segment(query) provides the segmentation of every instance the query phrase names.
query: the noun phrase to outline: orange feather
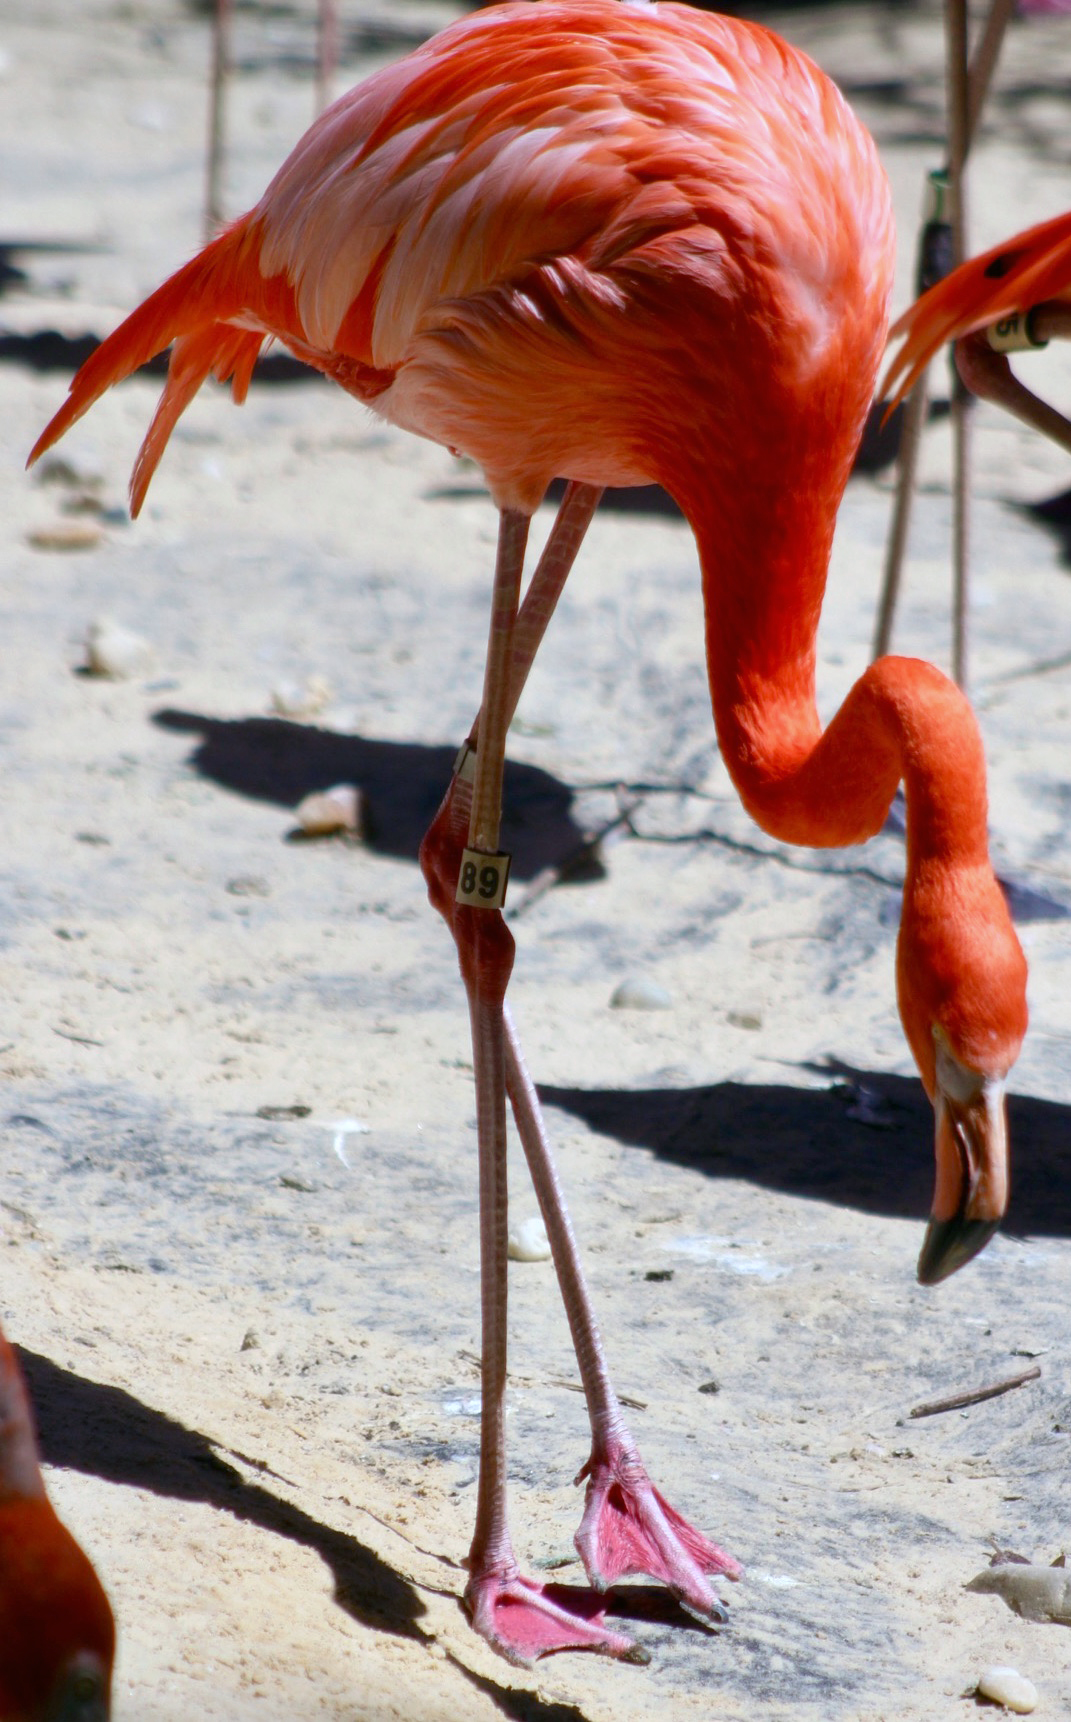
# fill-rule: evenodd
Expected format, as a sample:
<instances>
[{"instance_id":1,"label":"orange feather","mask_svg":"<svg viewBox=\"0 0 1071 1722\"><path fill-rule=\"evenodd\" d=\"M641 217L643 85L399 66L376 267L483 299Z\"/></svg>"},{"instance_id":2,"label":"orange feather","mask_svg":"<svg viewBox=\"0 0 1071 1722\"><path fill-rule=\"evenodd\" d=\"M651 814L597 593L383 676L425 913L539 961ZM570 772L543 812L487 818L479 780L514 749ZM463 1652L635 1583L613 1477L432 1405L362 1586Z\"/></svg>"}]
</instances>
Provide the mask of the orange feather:
<instances>
[{"instance_id":1,"label":"orange feather","mask_svg":"<svg viewBox=\"0 0 1071 1722\"><path fill-rule=\"evenodd\" d=\"M1071 215L1070 211L1034 226L964 263L915 301L890 329L890 340L904 336L904 343L889 368L881 391L892 407L907 395L940 347L1017 312L1024 313L1040 303L1071 298Z\"/></svg>"},{"instance_id":2,"label":"orange feather","mask_svg":"<svg viewBox=\"0 0 1071 1722\"><path fill-rule=\"evenodd\" d=\"M111 1608L92 1564L52 1509L41 1476L28 1394L12 1348L0 1331L0 1722L104 1722L108 1714L115 1635Z\"/></svg>"}]
</instances>

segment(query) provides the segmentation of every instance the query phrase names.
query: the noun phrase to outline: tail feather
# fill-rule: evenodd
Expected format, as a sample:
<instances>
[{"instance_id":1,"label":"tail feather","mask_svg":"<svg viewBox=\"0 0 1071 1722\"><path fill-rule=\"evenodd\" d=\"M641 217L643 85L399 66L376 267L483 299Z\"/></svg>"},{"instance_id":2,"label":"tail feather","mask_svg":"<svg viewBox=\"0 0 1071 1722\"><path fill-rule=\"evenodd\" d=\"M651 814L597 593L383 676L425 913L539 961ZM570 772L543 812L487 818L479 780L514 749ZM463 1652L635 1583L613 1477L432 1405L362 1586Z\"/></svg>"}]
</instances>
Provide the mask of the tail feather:
<instances>
[{"instance_id":1,"label":"tail feather","mask_svg":"<svg viewBox=\"0 0 1071 1722\"><path fill-rule=\"evenodd\" d=\"M30 466L49 448L109 389L173 344L174 348L166 386L130 481L132 505L136 514L175 422L211 371L223 382L231 378L235 399L243 400L265 334L227 323L228 317L249 316L253 266L256 286L264 290L255 255L260 250L250 223L243 221L226 230L165 282L94 351L72 379L67 400L45 428L29 456Z\"/></svg>"},{"instance_id":2,"label":"tail feather","mask_svg":"<svg viewBox=\"0 0 1071 1722\"><path fill-rule=\"evenodd\" d=\"M1071 210L1034 227L960 266L918 299L890 329L890 338L906 337L884 380L882 393L892 407L910 392L939 347L1016 312L1067 294L1071 284Z\"/></svg>"},{"instance_id":3,"label":"tail feather","mask_svg":"<svg viewBox=\"0 0 1071 1722\"><path fill-rule=\"evenodd\" d=\"M214 323L195 333L179 337L173 344L166 384L137 457L130 481L130 507L133 518L139 514L150 482L178 419L211 372L221 383L231 379L234 398L239 404L244 400L255 363L265 338L262 333Z\"/></svg>"}]
</instances>

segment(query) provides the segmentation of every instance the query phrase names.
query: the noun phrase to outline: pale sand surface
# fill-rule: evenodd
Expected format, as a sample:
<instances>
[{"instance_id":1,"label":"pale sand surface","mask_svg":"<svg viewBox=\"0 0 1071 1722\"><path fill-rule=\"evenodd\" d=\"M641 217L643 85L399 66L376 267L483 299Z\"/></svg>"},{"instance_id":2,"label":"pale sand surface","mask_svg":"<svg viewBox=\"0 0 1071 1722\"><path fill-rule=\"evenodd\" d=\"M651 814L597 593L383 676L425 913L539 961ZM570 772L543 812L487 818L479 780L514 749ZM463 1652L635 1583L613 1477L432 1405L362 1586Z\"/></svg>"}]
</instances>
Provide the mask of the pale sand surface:
<instances>
[{"instance_id":1,"label":"pale sand surface","mask_svg":"<svg viewBox=\"0 0 1071 1722\"><path fill-rule=\"evenodd\" d=\"M567 1655L518 1674L476 1640L458 1607L474 1497L478 1335L474 1144L465 1012L450 943L426 904L414 850L477 702L495 517L472 469L380 425L323 384L255 388L242 412L208 389L178 427L140 522L123 521L125 478L158 390L140 379L109 396L60 450L75 479L26 478L21 463L66 380L7 363L0 370L3 493L0 904L1 1319L25 1353L55 1500L96 1560L120 1617L119 1722L324 1718L618 1722L663 1716L909 1722L964 1715L963 1693L986 1663L1013 1663L1038 1685L1040 1717L1071 1709L1071 1634L1018 1621L994 1598L963 1593L990 1536L1048 1561L1068 1540L1071 966L1067 920L1024 923L1034 1025L1014 1082L1016 1189L1010 1225L975 1265L935 1292L912 1279L932 1177L931 1123L894 1013L893 958L902 849L893 835L843 855L788 852L759 835L739 809L714 748L700 644L700 592L691 534L675 519L607 512L598 518L523 702L510 757L545 774L513 780L518 905L538 864L614 814L616 784L647 786L630 834L606 845L604 878L550 890L518 917L514 1004L550 1117L612 1358L652 1475L748 1566L726 1629L706 1632L641 1590L632 1608L647 1670ZM102 332L198 243L202 196L207 26L178 2L45 1L0 12L0 238L78 240L97 249L24 255L31 286L0 301L0 328ZM1067 487L1067 458L985 411L979 414L973 687L991 761L991 831L999 867L1060 905L1071 905L1071 589L1055 541L1006 504ZM800 9L772 18L844 80L883 145L903 234L897 305L906 303L922 174L941 155L940 18L932 6ZM550 1265L512 1266L511 1474L518 1549L568 1583L586 1424ZM980 150L974 209L978 245L1068 204L1070 21L1015 30ZM239 12L227 208L252 202L311 114L311 6ZM821 707L830 713L866 661L890 499L887 479L856 478L846 500L821 638ZM948 431L930 431L898 647L948 662ZM445 5L353 1L343 86L452 14ZM374 843L287 843L299 794L345 778L366 786ZM125 683L78 675L88 622L104 614L153 641L152 669ZM1036 1353L1042 1381L964 1412L910 1422L911 1405L1023 1369ZM323 712L268 726L273 689L318 675L332 688ZM657 980L673 1002L660 1013L608 1008L623 977ZM33 532L98 525L98 545L75 554L33 547ZM1049 353L1033 370L1069 399L1067 357ZM516 1211L535 1207L515 1152ZM106 514L63 512L86 489Z\"/></svg>"}]
</instances>

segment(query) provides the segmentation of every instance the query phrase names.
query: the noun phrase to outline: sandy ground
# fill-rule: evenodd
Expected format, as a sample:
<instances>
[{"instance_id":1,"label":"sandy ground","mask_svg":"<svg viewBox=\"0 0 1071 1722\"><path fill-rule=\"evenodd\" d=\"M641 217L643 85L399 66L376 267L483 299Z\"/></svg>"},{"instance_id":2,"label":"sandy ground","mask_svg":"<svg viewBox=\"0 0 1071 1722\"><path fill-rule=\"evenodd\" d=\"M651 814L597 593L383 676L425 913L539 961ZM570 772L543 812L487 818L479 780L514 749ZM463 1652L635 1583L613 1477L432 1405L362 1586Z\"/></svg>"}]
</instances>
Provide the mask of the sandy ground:
<instances>
[{"instance_id":1,"label":"sandy ground","mask_svg":"<svg viewBox=\"0 0 1071 1722\"><path fill-rule=\"evenodd\" d=\"M1056 541L1015 506L1067 487L1067 458L980 412L972 684L991 759L993 851L1024 895L1034 1025L1014 1082L1015 1192L1008 1228L971 1268L933 1293L912 1279L932 1177L931 1123L894 1014L892 964L903 850L891 834L852 854L789 853L756 833L736 804L714 746L698 638L700 599L692 540L679 520L607 510L598 520L523 703L511 746L517 1012L552 1123L611 1354L651 1473L749 1568L724 1630L706 1631L639 1586L618 1602L653 1659L646 1670L566 1655L523 1676L491 1656L457 1605L473 1506L479 1394L473 1128L465 1013L450 945L425 903L415 848L477 702L495 519L474 472L379 425L321 383L255 387L243 412L208 390L180 424L139 524L124 520L124 482L157 388L139 379L110 396L33 479L21 465L66 379L10 362L0 366L0 484L3 488L0 904L3 1323L24 1350L55 1499L100 1567L121 1623L116 1712L122 1722L208 1718L631 1722L658 1716L911 1722L964 1715L962 1695L986 1663L1013 1663L1037 1683L1040 1716L1071 1709L1071 1637L961 1588L985 1564L987 1536L1049 1561L1068 1541L1067 1275L1071 1262L1071 861L1071 591ZM0 329L101 333L197 244L202 203L207 25L177 1L47 0L0 11L0 238L77 244L18 254L30 280L0 303ZM517 1545L531 1568L571 1581L586 1423L550 1265L512 1266L511 1466ZM940 18L929 5L799 8L772 18L842 78L881 141L901 212L903 305L923 172L941 158ZM981 145L974 202L978 244L1067 205L1071 24L1057 19L1014 29ZM311 114L311 5L239 11L227 207L252 201ZM821 644L821 706L830 713L866 661L890 499L887 479L856 478L845 502ZM898 647L948 661L948 433L930 431ZM344 80L352 81L452 14L439 4L349 2ZM343 779L364 785L372 823L366 844L290 842L299 796ZM601 876L527 897L533 878L616 812L620 784L638 803L631 830L604 844ZM107 614L152 641L153 664L126 682L80 674L87 625ZM1041 1381L963 1412L910 1421L917 1402L1012 1373L1037 1359ZM621 980L658 981L672 1002L660 1012L609 1008ZM322 678L320 709L273 716L273 694ZM1034 368L1059 394L1067 363L1050 354ZM514 1206L535 1208L517 1155ZM89 544L49 549L75 527Z\"/></svg>"}]
</instances>

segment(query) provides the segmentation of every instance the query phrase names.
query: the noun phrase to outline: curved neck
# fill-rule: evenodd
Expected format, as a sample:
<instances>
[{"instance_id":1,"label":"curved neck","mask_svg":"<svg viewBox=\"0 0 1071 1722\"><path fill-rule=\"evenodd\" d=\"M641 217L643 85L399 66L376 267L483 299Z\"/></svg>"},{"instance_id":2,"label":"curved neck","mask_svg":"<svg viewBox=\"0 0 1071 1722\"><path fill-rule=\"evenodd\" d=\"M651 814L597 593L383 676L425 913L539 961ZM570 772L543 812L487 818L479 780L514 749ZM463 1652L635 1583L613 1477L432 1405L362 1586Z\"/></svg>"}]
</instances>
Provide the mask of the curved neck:
<instances>
[{"instance_id":1,"label":"curved neck","mask_svg":"<svg viewBox=\"0 0 1071 1722\"><path fill-rule=\"evenodd\" d=\"M929 857L969 866L987 860L985 762L976 720L962 692L934 667L917 659L885 658L865 670L824 732L815 703L815 641L841 487L827 480L822 487L783 483L747 503L747 541L724 516L712 521L709 510L695 523L703 573L708 667L719 743L732 778L747 809L763 829L782 840L819 847L858 843L880 831L901 778L908 794L908 871Z\"/></svg>"}]
</instances>

